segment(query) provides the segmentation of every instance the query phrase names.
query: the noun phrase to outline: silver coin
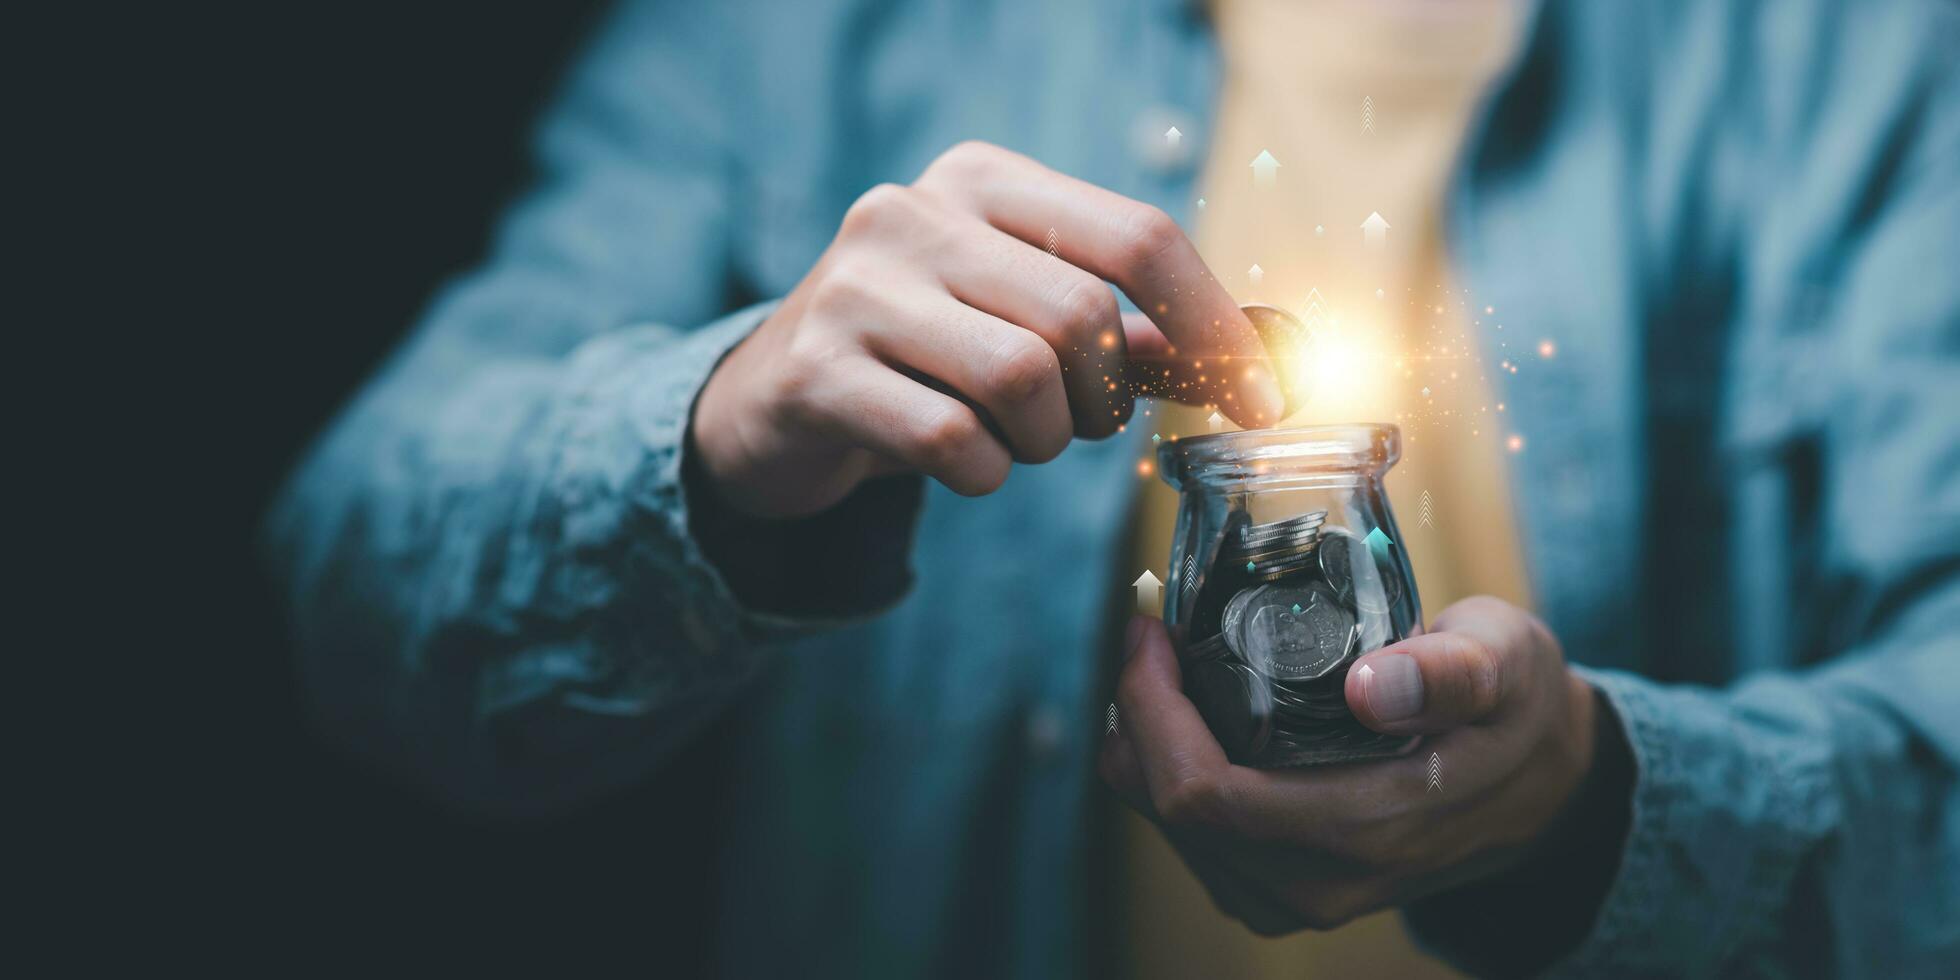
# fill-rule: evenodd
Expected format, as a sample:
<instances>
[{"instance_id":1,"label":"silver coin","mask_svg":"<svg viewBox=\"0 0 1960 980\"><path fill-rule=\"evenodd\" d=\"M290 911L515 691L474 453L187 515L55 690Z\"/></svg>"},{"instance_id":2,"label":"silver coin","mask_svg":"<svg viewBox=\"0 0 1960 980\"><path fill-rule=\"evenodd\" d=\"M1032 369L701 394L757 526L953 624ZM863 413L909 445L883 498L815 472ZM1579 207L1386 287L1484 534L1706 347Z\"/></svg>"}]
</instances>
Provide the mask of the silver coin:
<instances>
[{"instance_id":1,"label":"silver coin","mask_svg":"<svg viewBox=\"0 0 1960 980\"><path fill-rule=\"evenodd\" d=\"M1387 613L1399 603L1402 589L1400 570L1391 562L1384 562L1375 556L1366 541L1352 532L1340 527L1327 527L1322 530L1318 558L1323 579L1345 603L1364 611ZM1355 563L1356 557L1366 558L1357 573Z\"/></svg>"},{"instance_id":2,"label":"silver coin","mask_svg":"<svg viewBox=\"0 0 1960 980\"><path fill-rule=\"evenodd\" d=\"M1240 533L1239 539L1242 543L1259 542L1316 533L1325 521L1326 511L1322 510L1278 521L1249 526Z\"/></svg>"},{"instance_id":3,"label":"silver coin","mask_svg":"<svg viewBox=\"0 0 1960 980\"><path fill-rule=\"evenodd\" d=\"M1307 680L1324 676L1345 661L1355 642L1354 618L1329 592L1314 586L1268 586L1250 602L1234 636L1227 637L1228 643L1249 664L1268 677L1285 680Z\"/></svg>"},{"instance_id":4,"label":"silver coin","mask_svg":"<svg viewBox=\"0 0 1960 980\"><path fill-rule=\"evenodd\" d=\"M1239 540L1242 545L1255 545L1266 542L1314 536L1323 525L1319 522L1309 522L1273 529L1259 529L1241 534Z\"/></svg>"},{"instance_id":5,"label":"silver coin","mask_svg":"<svg viewBox=\"0 0 1960 980\"><path fill-rule=\"evenodd\" d=\"M1316 549L1319 542L1319 534L1310 534L1292 538L1283 539L1235 548L1231 557L1259 561L1272 560L1277 558L1305 556Z\"/></svg>"},{"instance_id":6,"label":"silver coin","mask_svg":"<svg viewBox=\"0 0 1960 980\"><path fill-rule=\"evenodd\" d=\"M1221 626L1220 641L1229 649L1242 620L1244 612L1250 602L1260 593L1264 585L1238 591L1227 604L1221 616ZM1240 651L1232 650L1236 654Z\"/></svg>"},{"instance_id":7,"label":"silver coin","mask_svg":"<svg viewBox=\"0 0 1960 980\"><path fill-rule=\"evenodd\" d=\"M1312 554L1299 557L1264 563L1254 563L1248 574L1256 581L1267 583L1278 583L1297 578L1303 574L1312 572L1317 565Z\"/></svg>"}]
</instances>

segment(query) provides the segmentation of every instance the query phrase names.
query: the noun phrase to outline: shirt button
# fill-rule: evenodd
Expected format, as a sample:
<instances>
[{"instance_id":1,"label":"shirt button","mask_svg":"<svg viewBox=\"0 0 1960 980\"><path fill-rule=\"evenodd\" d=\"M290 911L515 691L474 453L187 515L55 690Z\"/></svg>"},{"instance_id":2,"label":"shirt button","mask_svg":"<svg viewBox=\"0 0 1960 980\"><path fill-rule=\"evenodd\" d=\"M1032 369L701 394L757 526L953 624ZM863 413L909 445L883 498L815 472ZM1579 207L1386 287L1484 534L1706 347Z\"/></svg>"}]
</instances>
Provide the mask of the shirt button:
<instances>
[{"instance_id":1,"label":"shirt button","mask_svg":"<svg viewBox=\"0 0 1960 980\"><path fill-rule=\"evenodd\" d=\"M1138 158L1149 170L1162 174L1178 173L1190 168L1195 156L1192 132L1193 123L1190 114L1174 107L1160 105L1150 107L1139 114L1132 126L1133 148Z\"/></svg>"},{"instance_id":2,"label":"shirt button","mask_svg":"<svg viewBox=\"0 0 1960 980\"><path fill-rule=\"evenodd\" d=\"M1064 728L1060 714L1052 706L1042 705L1030 713L1025 724L1025 738L1030 755L1039 760L1052 756L1063 746Z\"/></svg>"}]
</instances>

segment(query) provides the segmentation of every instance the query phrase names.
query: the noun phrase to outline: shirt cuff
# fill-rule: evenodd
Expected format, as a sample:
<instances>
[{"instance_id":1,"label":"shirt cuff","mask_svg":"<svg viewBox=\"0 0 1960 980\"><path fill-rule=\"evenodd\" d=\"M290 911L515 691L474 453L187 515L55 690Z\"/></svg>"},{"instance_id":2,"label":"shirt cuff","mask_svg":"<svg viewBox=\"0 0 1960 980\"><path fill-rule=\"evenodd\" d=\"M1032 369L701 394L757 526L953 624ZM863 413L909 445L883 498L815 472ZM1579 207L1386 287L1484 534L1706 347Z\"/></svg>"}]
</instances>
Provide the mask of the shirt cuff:
<instances>
[{"instance_id":1,"label":"shirt cuff","mask_svg":"<svg viewBox=\"0 0 1960 980\"><path fill-rule=\"evenodd\" d=\"M647 452L637 497L668 539L678 543L682 578L699 584L696 606L751 640L775 638L851 621L889 609L912 585L909 551L923 496L922 479L898 477L869 481L825 512L796 520L773 521L749 518L727 509L705 491L689 432L693 407L703 386L726 354L750 334L779 305L773 301L736 312L665 348L632 397L631 413Z\"/></svg>"},{"instance_id":2,"label":"shirt cuff","mask_svg":"<svg viewBox=\"0 0 1960 980\"><path fill-rule=\"evenodd\" d=\"M1784 738L1742 723L1725 697L1705 689L1662 685L1624 672L1574 668L1608 699L1621 722L1636 765L1630 827L1616 878L1607 892L1590 935L1546 973L1558 977L1708 975L1718 973L1743 950L1774 935L1776 914L1809 846L1834 823L1827 786L1828 749L1796 733Z\"/></svg>"}]
</instances>

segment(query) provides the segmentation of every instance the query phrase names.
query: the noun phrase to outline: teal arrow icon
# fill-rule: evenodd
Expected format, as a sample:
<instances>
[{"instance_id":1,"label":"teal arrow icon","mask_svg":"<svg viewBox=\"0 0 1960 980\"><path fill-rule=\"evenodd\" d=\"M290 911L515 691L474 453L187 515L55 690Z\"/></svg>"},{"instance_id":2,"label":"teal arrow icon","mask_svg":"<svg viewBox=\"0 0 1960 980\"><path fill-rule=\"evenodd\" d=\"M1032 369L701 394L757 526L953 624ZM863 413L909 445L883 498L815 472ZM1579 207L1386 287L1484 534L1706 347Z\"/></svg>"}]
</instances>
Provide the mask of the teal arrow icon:
<instances>
[{"instance_id":1,"label":"teal arrow icon","mask_svg":"<svg viewBox=\"0 0 1960 980\"><path fill-rule=\"evenodd\" d=\"M1391 564L1391 551L1394 546L1392 540L1378 527L1371 530L1365 540L1377 563L1382 564Z\"/></svg>"}]
</instances>

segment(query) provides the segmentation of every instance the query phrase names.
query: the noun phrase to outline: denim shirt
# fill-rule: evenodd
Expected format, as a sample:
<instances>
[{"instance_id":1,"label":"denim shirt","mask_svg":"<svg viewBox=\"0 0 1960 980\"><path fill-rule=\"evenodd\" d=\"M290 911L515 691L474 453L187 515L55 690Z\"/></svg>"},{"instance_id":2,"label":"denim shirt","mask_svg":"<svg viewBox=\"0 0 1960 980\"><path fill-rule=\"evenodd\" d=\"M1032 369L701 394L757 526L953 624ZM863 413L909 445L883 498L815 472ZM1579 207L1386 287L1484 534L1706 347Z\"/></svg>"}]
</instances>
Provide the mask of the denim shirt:
<instances>
[{"instance_id":1,"label":"denim shirt","mask_svg":"<svg viewBox=\"0 0 1960 980\"><path fill-rule=\"evenodd\" d=\"M683 478L688 412L708 372L806 272L855 196L879 181L907 181L957 140L984 139L1187 217L1220 67L1202 12L1178 2L809 3L626 3L600 32L539 132L540 182L506 218L487 265L451 286L297 470L271 519L272 561L290 599L309 693L326 732L433 793L484 813L558 812L647 780L723 718L730 813L719 847L723 964L730 973L1065 975L1078 969L1109 611L1128 583L1115 569L1148 434L1140 428L1016 471L998 494L972 500L906 477L869 486L832 513L766 533L816 535L825 565L781 572L808 585L796 609L747 607L696 537L705 511ZM1452 187L1451 251L1477 303L1498 307L1513 330L1557 343L1557 361L1497 382L1529 449L1512 457L1516 508L1542 613L1623 723L1636 767L1629 838L1592 930L1554 973L1929 975L1960 959L1960 246L1960 8L1927 0L1586 4L1548 0L1517 63L1481 111ZM1138 147L1168 117L1194 152L1180 161ZM1438 950L1474 963L1476 937L1436 937Z\"/></svg>"}]
</instances>

